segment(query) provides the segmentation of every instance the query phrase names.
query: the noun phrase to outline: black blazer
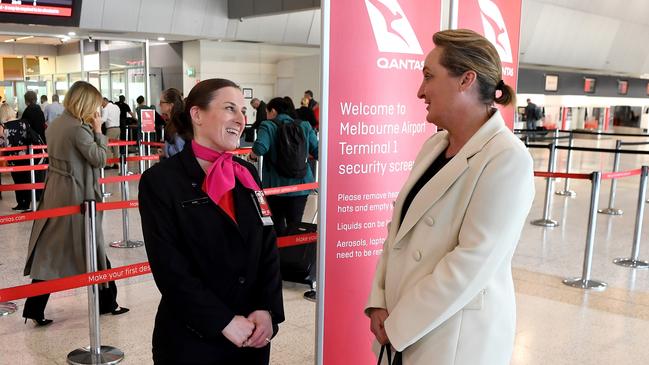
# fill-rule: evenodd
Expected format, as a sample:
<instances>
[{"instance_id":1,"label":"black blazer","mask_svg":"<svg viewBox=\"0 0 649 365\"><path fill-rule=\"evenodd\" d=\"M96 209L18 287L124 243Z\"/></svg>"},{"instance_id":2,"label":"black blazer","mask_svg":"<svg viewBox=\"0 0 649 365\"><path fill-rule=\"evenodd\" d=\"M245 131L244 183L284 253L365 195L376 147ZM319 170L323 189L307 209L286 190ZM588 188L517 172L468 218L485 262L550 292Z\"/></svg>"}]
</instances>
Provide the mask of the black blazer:
<instances>
[{"instance_id":1,"label":"black blazer","mask_svg":"<svg viewBox=\"0 0 649 365\"><path fill-rule=\"evenodd\" d=\"M45 131L45 119L44 114L39 105L35 104L29 104L23 112L21 118L29 123L32 129L38 133L41 137L44 142L46 142Z\"/></svg>"},{"instance_id":2,"label":"black blazer","mask_svg":"<svg viewBox=\"0 0 649 365\"><path fill-rule=\"evenodd\" d=\"M233 192L238 225L200 189L205 176L189 143L182 152L152 167L143 174L139 186L139 206L147 254L156 284L162 295L157 314L153 336L153 356L156 364L169 363L214 364L218 363L267 364L270 346L261 349L237 348L220 333L236 315L246 316L256 310L267 310L271 313L275 334L278 324L284 320L282 291L276 235L272 226L263 226L253 192L237 182ZM249 169L261 187L258 175L251 164L235 157L235 162Z\"/></svg>"}]
</instances>

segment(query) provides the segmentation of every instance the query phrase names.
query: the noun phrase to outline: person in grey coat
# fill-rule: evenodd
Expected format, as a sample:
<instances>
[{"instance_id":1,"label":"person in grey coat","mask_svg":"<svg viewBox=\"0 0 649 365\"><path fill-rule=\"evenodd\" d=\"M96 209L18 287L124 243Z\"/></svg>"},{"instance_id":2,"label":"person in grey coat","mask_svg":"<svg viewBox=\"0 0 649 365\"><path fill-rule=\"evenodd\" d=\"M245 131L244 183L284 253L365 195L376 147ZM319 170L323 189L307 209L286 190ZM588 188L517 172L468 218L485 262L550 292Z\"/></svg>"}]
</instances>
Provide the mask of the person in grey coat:
<instances>
[{"instance_id":1,"label":"person in grey coat","mask_svg":"<svg viewBox=\"0 0 649 365\"><path fill-rule=\"evenodd\" d=\"M43 196L39 205L39 210L82 204L84 200L102 201L98 181L100 168L105 165L107 153L107 139L101 132L101 118L98 112L101 101L101 95L93 85L79 80L69 90L64 100L65 110L47 130L49 165ZM24 274L30 276L33 282L48 280L86 273L84 222L83 216L79 214L54 218L36 220L32 228ZM28 298L24 306L23 317L34 321L37 326L45 326L53 321L44 318L44 312L49 296L45 295ZM100 313L121 314L127 312L128 308L120 308L116 301L116 287L113 281L101 286L99 291ZM110 268L110 264L104 251L104 243L102 231L102 213L98 211L96 227L98 270Z\"/></svg>"}]
</instances>

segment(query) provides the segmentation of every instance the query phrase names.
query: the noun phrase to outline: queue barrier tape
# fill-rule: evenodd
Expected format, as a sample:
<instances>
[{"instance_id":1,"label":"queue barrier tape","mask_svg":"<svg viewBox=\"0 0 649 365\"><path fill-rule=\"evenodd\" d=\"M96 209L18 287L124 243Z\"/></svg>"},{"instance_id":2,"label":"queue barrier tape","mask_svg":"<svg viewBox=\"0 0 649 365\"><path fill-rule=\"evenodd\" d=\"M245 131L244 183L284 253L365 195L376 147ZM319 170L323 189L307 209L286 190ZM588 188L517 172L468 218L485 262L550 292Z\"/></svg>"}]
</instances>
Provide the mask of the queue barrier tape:
<instances>
[{"instance_id":1,"label":"queue barrier tape","mask_svg":"<svg viewBox=\"0 0 649 365\"><path fill-rule=\"evenodd\" d=\"M135 141L108 141L110 142L106 145L109 147L120 146L132 146L137 144L137 142Z\"/></svg>"},{"instance_id":2,"label":"queue barrier tape","mask_svg":"<svg viewBox=\"0 0 649 365\"><path fill-rule=\"evenodd\" d=\"M0 148L0 152L10 152L27 150L29 146L16 146L14 147L8 147ZM32 145L32 149L35 150L43 150L47 149L47 145Z\"/></svg>"},{"instance_id":3,"label":"queue barrier tape","mask_svg":"<svg viewBox=\"0 0 649 365\"><path fill-rule=\"evenodd\" d=\"M165 144L161 142L148 142L144 141L140 143L143 145L147 145L157 147L164 147Z\"/></svg>"},{"instance_id":4,"label":"queue barrier tape","mask_svg":"<svg viewBox=\"0 0 649 365\"><path fill-rule=\"evenodd\" d=\"M32 184L30 183L26 183L24 184L0 185L0 192L7 191L14 191L38 189L44 189L45 185L44 183L36 183Z\"/></svg>"},{"instance_id":5,"label":"queue barrier tape","mask_svg":"<svg viewBox=\"0 0 649 365\"><path fill-rule=\"evenodd\" d=\"M140 179L141 178L141 174L133 174L135 175L119 176L113 176L109 177L101 178L98 180L100 184L105 184L118 182L129 181L136 181Z\"/></svg>"},{"instance_id":6,"label":"queue barrier tape","mask_svg":"<svg viewBox=\"0 0 649 365\"><path fill-rule=\"evenodd\" d=\"M138 200L129 200L127 201L108 202L104 203L97 203L96 206L97 211L119 210L123 209L138 208L139 206Z\"/></svg>"},{"instance_id":7,"label":"queue barrier tape","mask_svg":"<svg viewBox=\"0 0 649 365\"><path fill-rule=\"evenodd\" d=\"M287 186L269 188L263 189L264 193L268 196L281 194L300 191L310 190L317 189L320 185L317 183L308 183L306 184L302 184Z\"/></svg>"},{"instance_id":8,"label":"queue barrier tape","mask_svg":"<svg viewBox=\"0 0 649 365\"><path fill-rule=\"evenodd\" d=\"M139 263L91 273L87 273L51 280L3 289L0 289L0 302L4 302L23 298L30 297L77 288L91 285L104 283L109 281L118 280L141 275L149 274L151 270L148 262Z\"/></svg>"},{"instance_id":9,"label":"queue barrier tape","mask_svg":"<svg viewBox=\"0 0 649 365\"><path fill-rule=\"evenodd\" d=\"M156 155L150 155L146 156L135 156L127 157L126 160L128 162L140 161L153 160L159 160L160 156ZM108 165L118 163L120 163L120 158L111 158L106 160L106 164Z\"/></svg>"},{"instance_id":10,"label":"queue barrier tape","mask_svg":"<svg viewBox=\"0 0 649 365\"><path fill-rule=\"evenodd\" d=\"M0 225L31 221L39 219L50 218L72 215L76 214L80 214L81 210L80 206L65 206L67 207L62 207L32 212L21 213L2 216L0 216Z\"/></svg>"},{"instance_id":11,"label":"queue barrier tape","mask_svg":"<svg viewBox=\"0 0 649 365\"><path fill-rule=\"evenodd\" d=\"M535 171L534 174L535 177L558 178L578 179L591 180L592 175L590 174L565 173L552 173L545 171Z\"/></svg>"},{"instance_id":12,"label":"queue barrier tape","mask_svg":"<svg viewBox=\"0 0 649 365\"><path fill-rule=\"evenodd\" d=\"M0 161L7 161L24 160L34 158L44 158L48 157L48 153L40 153L42 154L22 155L2 156L0 156Z\"/></svg>"},{"instance_id":13,"label":"queue barrier tape","mask_svg":"<svg viewBox=\"0 0 649 365\"><path fill-rule=\"evenodd\" d=\"M603 173L601 177L602 180L613 179L623 178L626 177L640 175L641 173L641 169L637 169L633 170L617 172Z\"/></svg>"},{"instance_id":14,"label":"queue barrier tape","mask_svg":"<svg viewBox=\"0 0 649 365\"><path fill-rule=\"evenodd\" d=\"M119 267L95 272L82 274L30 284L0 289L0 302L5 302L30 297L82 287L144 275L151 273L151 269L148 261ZM317 232L310 233L281 237L277 238L277 245L279 248L299 245L317 243ZM105 206L106 202L101 204ZM81 208L76 206L77 210Z\"/></svg>"},{"instance_id":15,"label":"queue barrier tape","mask_svg":"<svg viewBox=\"0 0 649 365\"><path fill-rule=\"evenodd\" d=\"M48 169L48 165L44 164L40 165L36 165L30 166L31 165L22 166L0 167L0 173L13 172L35 171L38 170L46 170Z\"/></svg>"}]
</instances>

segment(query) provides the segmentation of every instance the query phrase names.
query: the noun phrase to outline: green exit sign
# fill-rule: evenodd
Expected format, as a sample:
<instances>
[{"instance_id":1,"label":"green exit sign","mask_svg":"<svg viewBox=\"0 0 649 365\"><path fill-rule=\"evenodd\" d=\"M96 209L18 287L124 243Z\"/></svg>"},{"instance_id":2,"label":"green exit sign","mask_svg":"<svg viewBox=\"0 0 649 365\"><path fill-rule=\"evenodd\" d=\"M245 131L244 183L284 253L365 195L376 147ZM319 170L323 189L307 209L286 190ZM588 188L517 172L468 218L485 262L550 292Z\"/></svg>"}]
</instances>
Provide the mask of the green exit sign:
<instances>
[{"instance_id":1,"label":"green exit sign","mask_svg":"<svg viewBox=\"0 0 649 365\"><path fill-rule=\"evenodd\" d=\"M188 77L195 77L195 69L194 67L190 67L188 68L187 68L186 72Z\"/></svg>"}]
</instances>

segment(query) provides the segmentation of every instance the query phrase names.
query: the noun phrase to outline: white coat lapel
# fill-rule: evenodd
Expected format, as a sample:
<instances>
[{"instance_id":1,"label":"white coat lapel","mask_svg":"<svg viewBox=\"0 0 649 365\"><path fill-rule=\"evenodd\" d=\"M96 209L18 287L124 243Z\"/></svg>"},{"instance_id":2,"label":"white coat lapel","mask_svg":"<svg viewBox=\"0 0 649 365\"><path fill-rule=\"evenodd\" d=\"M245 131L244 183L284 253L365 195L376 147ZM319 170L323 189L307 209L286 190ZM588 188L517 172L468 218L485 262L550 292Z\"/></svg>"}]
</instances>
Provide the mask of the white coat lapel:
<instances>
[{"instance_id":1,"label":"white coat lapel","mask_svg":"<svg viewBox=\"0 0 649 365\"><path fill-rule=\"evenodd\" d=\"M490 139L507 128L500 114L497 110L492 117L480 128L462 148L431 180L427 182L417 194L406 213L403 221L399 227L394 242L395 248L399 247L402 239L411 230L424 214L429 209L439 200L468 167L468 160L482 149ZM422 158L409 178L397 202L398 214L393 218L399 220L405 197L417 181L439 155L445 150L448 144L447 137L444 143L436 143L427 158Z\"/></svg>"}]
</instances>

